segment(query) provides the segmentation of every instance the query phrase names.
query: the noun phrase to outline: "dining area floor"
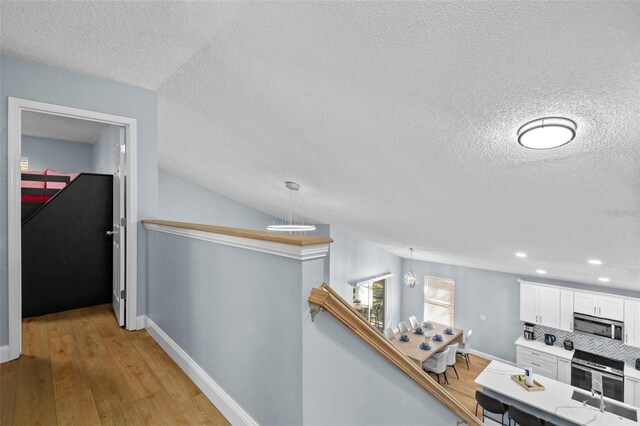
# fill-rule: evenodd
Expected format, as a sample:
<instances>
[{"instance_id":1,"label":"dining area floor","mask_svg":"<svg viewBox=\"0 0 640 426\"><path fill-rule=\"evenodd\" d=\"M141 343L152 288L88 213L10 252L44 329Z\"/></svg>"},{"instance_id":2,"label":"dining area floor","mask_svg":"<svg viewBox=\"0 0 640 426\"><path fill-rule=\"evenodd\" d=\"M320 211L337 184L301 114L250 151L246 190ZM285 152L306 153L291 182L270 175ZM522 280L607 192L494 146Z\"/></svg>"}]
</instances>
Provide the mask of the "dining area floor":
<instances>
[{"instance_id":1,"label":"dining area floor","mask_svg":"<svg viewBox=\"0 0 640 426\"><path fill-rule=\"evenodd\" d=\"M458 355L456 359L456 369L459 375L459 379L453 374L449 375L448 384L441 383L444 388L451 393L451 395L473 413L475 413L476 403L475 394L476 390L483 390L480 386L476 385L474 381L482 372L491 361L472 354L469 354L470 361L468 369L464 358ZM481 410L478 410L478 416L480 419L482 415Z\"/></svg>"}]
</instances>

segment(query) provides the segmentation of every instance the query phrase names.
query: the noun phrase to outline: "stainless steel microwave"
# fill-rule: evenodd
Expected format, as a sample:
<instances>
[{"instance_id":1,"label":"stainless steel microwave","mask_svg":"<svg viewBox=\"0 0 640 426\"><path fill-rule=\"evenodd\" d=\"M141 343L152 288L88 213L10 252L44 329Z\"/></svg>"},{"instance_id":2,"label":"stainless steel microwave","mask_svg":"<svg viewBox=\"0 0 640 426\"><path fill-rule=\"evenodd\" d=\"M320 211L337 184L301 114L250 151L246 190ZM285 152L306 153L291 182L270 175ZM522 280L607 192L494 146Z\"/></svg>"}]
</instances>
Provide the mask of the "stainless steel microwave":
<instances>
[{"instance_id":1,"label":"stainless steel microwave","mask_svg":"<svg viewBox=\"0 0 640 426\"><path fill-rule=\"evenodd\" d=\"M623 341L624 331L623 333L624 326L623 322L607 319L592 316L578 313L574 313L574 331L577 332Z\"/></svg>"}]
</instances>

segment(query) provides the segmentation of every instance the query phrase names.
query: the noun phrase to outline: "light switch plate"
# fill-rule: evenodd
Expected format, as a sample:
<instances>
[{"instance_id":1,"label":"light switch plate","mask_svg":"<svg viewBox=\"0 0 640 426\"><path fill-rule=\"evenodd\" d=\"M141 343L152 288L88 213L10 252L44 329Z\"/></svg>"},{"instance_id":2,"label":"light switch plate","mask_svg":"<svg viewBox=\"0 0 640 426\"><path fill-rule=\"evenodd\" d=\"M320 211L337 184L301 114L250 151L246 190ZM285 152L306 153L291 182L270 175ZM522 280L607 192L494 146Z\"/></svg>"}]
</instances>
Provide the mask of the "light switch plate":
<instances>
[{"instance_id":1,"label":"light switch plate","mask_svg":"<svg viewBox=\"0 0 640 426\"><path fill-rule=\"evenodd\" d=\"M480 319L482 320L486 320L486 316L484 315L480 315Z\"/></svg>"}]
</instances>

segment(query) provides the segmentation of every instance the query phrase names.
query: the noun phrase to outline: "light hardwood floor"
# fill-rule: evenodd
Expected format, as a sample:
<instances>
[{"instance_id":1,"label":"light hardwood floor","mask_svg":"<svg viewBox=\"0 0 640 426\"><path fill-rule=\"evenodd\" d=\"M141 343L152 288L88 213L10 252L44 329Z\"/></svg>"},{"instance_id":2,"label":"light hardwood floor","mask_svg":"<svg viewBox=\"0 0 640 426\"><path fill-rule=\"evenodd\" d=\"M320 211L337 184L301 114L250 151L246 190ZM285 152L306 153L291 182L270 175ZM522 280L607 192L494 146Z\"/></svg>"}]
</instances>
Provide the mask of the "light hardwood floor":
<instances>
[{"instance_id":1,"label":"light hardwood floor","mask_svg":"<svg viewBox=\"0 0 640 426\"><path fill-rule=\"evenodd\" d=\"M456 378L453 368L448 368L447 373L449 384L443 384L443 378L441 375L441 382L444 388L448 390L453 396L473 413L475 412L476 403L475 394L475 390L482 390L482 388L474 383L475 379L491 361L474 355L470 355L471 361L469 370L467 370L466 363L462 357L457 356L456 368L461 379ZM481 415L481 410L478 410L479 418Z\"/></svg>"},{"instance_id":2,"label":"light hardwood floor","mask_svg":"<svg viewBox=\"0 0 640 426\"><path fill-rule=\"evenodd\" d=\"M164 425L192 424L225 425L230 424L204 395L144 330L131 332L119 328L109 304L26 319L23 322L23 355L17 360L2 364L0 368L0 425L80 425L85 426L105 424Z\"/></svg>"}]
</instances>

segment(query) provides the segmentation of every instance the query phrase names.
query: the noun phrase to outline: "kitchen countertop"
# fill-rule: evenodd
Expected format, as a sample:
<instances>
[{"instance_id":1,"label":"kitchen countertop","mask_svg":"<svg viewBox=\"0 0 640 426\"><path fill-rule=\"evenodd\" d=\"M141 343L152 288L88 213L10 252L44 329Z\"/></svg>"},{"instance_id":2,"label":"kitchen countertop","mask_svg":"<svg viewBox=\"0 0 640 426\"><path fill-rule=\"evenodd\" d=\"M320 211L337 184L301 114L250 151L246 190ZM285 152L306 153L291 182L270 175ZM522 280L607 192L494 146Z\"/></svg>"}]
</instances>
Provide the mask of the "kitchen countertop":
<instances>
[{"instance_id":1,"label":"kitchen countertop","mask_svg":"<svg viewBox=\"0 0 640 426\"><path fill-rule=\"evenodd\" d=\"M632 377L632 378L640 380L640 370L636 370L634 365L628 364L628 362L625 366L624 373L625 377Z\"/></svg>"},{"instance_id":2,"label":"kitchen countertop","mask_svg":"<svg viewBox=\"0 0 640 426\"><path fill-rule=\"evenodd\" d=\"M570 398L575 390L588 394L586 392L563 383L537 375L533 378L545 387L545 391L529 392L513 381L510 376L514 374L523 374L522 369L497 361L492 361L476 379L475 383L487 389L505 396L526 405L550 414L551 415L580 425L599 426L612 426L619 425L638 426L639 422L634 422L607 412L602 413L598 409L581 403ZM616 401L614 404L637 410L637 408ZM604 402L611 401L606 397Z\"/></svg>"},{"instance_id":3,"label":"kitchen countertop","mask_svg":"<svg viewBox=\"0 0 640 426\"><path fill-rule=\"evenodd\" d=\"M542 342L534 340L528 340L523 337L519 337L516 341L515 344L519 346L546 353L561 358L571 360L574 354L574 350L566 350L562 345L562 341L559 346L558 344L551 346L547 345Z\"/></svg>"}]
</instances>

